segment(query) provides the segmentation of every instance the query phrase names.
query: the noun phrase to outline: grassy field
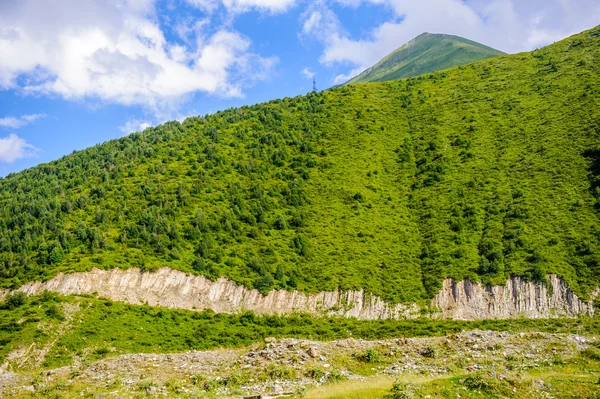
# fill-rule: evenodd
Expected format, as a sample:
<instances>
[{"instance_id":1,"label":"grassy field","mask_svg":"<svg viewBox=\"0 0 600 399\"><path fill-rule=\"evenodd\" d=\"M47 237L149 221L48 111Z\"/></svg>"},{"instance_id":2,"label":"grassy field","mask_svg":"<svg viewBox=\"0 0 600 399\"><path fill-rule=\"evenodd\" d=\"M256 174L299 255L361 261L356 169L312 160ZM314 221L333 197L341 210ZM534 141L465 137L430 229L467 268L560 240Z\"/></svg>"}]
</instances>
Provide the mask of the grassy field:
<instances>
[{"instance_id":1,"label":"grassy field","mask_svg":"<svg viewBox=\"0 0 600 399\"><path fill-rule=\"evenodd\" d=\"M319 387L308 391L304 397L308 399L372 399L455 398L478 399L505 398L521 398L594 399L600 397L600 389L597 377L600 370L598 363L590 364L580 361L568 365L549 369L545 368L517 374L510 373L495 377L490 373L461 374L442 378L403 376L395 380L389 377L373 377L362 381L342 382Z\"/></svg>"}]
</instances>

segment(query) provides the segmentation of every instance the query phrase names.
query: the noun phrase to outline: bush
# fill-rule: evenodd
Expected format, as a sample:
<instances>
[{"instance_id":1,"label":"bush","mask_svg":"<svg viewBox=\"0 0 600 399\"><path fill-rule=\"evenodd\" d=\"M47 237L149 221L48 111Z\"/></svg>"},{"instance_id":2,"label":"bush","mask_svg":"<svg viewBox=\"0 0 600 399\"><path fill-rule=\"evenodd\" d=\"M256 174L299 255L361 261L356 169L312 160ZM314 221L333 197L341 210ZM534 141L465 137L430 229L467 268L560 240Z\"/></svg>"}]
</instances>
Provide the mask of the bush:
<instances>
[{"instance_id":1,"label":"bush","mask_svg":"<svg viewBox=\"0 0 600 399\"><path fill-rule=\"evenodd\" d=\"M358 359L364 362L369 363L375 363L380 361L381 357L380 353L376 350L371 348L372 349L366 349L364 353L357 356Z\"/></svg>"},{"instance_id":2,"label":"bush","mask_svg":"<svg viewBox=\"0 0 600 399\"><path fill-rule=\"evenodd\" d=\"M600 361L600 350L597 349L592 347L590 347L581 351L580 354L584 357L593 360Z\"/></svg>"},{"instance_id":3,"label":"bush","mask_svg":"<svg viewBox=\"0 0 600 399\"><path fill-rule=\"evenodd\" d=\"M27 295L22 292L17 292L15 293L10 295L6 298L2 307L5 309L11 310L22 306L26 303L26 296Z\"/></svg>"},{"instance_id":4,"label":"bush","mask_svg":"<svg viewBox=\"0 0 600 399\"><path fill-rule=\"evenodd\" d=\"M416 397L416 388L414 384L407 383L400 381L396 381L393 386L390 394L383 397L386 399L411 399Z\"/></svg>"},{"instance_id":5,"label":"bush","mask_svg":"<svg viewBox=\"0 0 600 399\"><path fill-rule=\"evenodd\" d=\"M45 313L48 317L61 321L65 319L60 308L56 303L51 303L46 310Z\"/></svg>"},{"instance_id":6,"label":"bush","mask_svg":"<svg viewBox=\"0 0 600 399\"><path fill-rule=\"evenodd\" d=\"M486 378L481 374L472 374L465 379L463 383L466 388L470 390L474 390L489 391L490 385Z\"/></svg>"},{"instance_id":7,"label":"bush","mask_svg":"<svg viewBox=\"0 0 600 399\"><path fill-rule=\"evenodd\" d=\"M273 278L269 275L265 276L262 276L256 279L253 284L254 288L260 291L262 295L266 295L274 286L274 282Z\"/></svg>"},{"instance_id":8,"label":"bush","mask_svg":"<svg viewBox=\"0 0 600 399\"><path fill-rule=\"evenodd\" d=\"M437 351L435 348L431 347L427 347L420 352L420 353L423 357L430 358L435 358L437 355Z\"/></svg>"},{"instance_id":9,"label":"bush","mask_svg":"<svg viewBox=\"0 0 600 399\"><path fill-rule=\"evenodd\" d=\"M327 373L323 370L319 368L311 368L306 374L306 376L317 381L321 380L326 374Z\"/></svg>"}]
</instances>

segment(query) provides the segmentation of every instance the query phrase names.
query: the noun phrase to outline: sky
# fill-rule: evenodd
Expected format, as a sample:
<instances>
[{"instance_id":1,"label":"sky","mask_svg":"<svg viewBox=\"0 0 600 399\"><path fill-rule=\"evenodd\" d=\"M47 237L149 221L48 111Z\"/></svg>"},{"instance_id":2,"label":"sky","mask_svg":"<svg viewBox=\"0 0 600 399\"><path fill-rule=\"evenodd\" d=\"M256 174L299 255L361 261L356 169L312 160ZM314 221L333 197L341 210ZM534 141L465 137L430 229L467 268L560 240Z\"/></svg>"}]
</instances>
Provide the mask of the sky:
<instances>
[{"instance_id":1,"label":"sky","mask_svg":"<svg viewBox=\"0 0 600 399\"><path fill-rule=\"evenodd\" d=\"M72 152L171 120L183 120L189 116L210 114L222 109L304 94L312 90L313 77L319 90L348 80L406 42L424 32L454 34L485 44L508 53L527 51L549 44L600 24L600 0L167 0L0 0L0 176L57 159Z\"/></svg>"}]
</instances>

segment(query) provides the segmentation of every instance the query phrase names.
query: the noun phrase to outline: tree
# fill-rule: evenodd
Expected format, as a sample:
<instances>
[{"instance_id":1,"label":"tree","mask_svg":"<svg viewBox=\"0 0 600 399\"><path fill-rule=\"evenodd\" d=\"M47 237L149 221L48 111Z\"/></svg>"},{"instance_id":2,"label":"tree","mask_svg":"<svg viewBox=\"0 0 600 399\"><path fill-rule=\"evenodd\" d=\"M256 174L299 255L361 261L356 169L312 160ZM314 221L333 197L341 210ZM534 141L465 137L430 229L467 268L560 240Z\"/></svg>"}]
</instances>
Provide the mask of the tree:
<instances>
[{"instance_id":1,"label":"tree","mask_svg":"<svg viewBox=\"0 0 600 399\"><path fill-rule=\"evenodd\" d=\"M260 291L262 295L266 295L274 286L274 282L273 278L269 275L265 275L267 276L262 276L256 279L253 284L254 288Z\"/></svg>"}]
</instances>

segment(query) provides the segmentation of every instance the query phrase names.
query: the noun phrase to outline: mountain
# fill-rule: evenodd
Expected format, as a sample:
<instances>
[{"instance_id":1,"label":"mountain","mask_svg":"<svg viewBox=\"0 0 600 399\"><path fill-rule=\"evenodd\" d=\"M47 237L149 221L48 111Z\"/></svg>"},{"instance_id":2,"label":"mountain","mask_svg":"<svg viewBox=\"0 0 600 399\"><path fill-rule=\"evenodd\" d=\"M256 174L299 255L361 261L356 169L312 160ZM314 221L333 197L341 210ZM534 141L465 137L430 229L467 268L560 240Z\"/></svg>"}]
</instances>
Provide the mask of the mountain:
<instances>
[{"instance_id":1,"label":"mountain","mask_svg":"<svg viewBox=\"0 0 600 399\"><path fill-rule=\"evenodd\" d=\"M600 283L600 63L600 27L533 52L501 56L410 79L347 86L186 119L183 123L172 122L93 147L0 179L0 281L3 287L15 287L32 280L46 280L61 272L137 267L151 271L164 266L217 279L221 276L265 293L275 288L310 292L363 289L393 303L432 299L446 277L499 284L513 275L543 281L548 272L561 276L577 294L584 297Z\"/></svg>"},{"instance_id":2,"label":"mountain","mask_svg":"<svg viewBox=\"0 0 600 399\"><path fill-rule=\"evenodd\" d=\"M394 51L377 63L349 81L345 84L386 81L421 75L502 55L505 53L476 42L453 35L423 33Z\"/></svg>"}]
</instances>

